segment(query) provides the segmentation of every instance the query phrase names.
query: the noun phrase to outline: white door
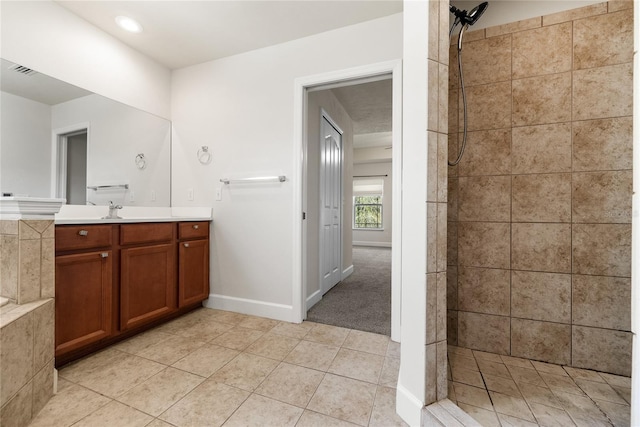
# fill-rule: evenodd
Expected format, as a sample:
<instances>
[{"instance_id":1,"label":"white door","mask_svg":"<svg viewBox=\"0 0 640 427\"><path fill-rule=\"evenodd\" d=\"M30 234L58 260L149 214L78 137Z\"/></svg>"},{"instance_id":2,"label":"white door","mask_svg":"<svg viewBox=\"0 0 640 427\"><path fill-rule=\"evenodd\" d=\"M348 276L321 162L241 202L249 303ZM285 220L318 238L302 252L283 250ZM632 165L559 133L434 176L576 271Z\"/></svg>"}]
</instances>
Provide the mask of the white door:
<instances>
[{"instance_id":1,"label":"white door","mask_svg":"<svg viewBox=\"0 0 640 427\"><path fill-rule=\"evenodd\" d=\"M320 234L320 259L321 287L323 295L341 280L342 241L341 236L342 198L342 136L337 127L332 125L329 119L323 114L321 122L320 161L320 207L321 211L320 220L321 227Z\"/></svg>"}]
</instances>

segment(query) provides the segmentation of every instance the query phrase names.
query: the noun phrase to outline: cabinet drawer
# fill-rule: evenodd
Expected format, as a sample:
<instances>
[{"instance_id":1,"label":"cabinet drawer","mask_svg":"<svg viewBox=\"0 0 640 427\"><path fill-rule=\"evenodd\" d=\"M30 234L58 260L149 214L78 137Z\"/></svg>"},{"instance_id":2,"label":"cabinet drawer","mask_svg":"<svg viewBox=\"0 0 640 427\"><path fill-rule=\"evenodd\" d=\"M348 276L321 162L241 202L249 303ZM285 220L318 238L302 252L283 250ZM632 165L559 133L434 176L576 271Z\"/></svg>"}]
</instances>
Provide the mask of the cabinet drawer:
<instances>
[{"instance_id":1,"label":"cabinet drawer","mask_svg":"<svg viewBox=\"0 0 640 427\"><path fill-rule=\"evenodd\" d=\"M173 233L174 223L138 223L136 224L122 224L120 227L120 244L125 245L145 243L163 242L168 241L173 239Z\"/></svg>"},{"instance_id":2,"label":"cabinet drawer","mask_svg":"<svg viewBox=\"0 0 640 427\"><path fill-rule=\"evenodd\" d=\"M78 226L55 226L55 243L56 251L67 251L72 250L98 248L111 246L112 242L112 225L82 225Z\"/></svg>"},{"instance_id":3,"label":"cabinet drawer","mask_svg":"<svg viewBox=\"0 0 640 427\"><path fill-rule=\"evenodd\" d=\"M199 222L185 222L179 223L179 239L208 238L209 234L209 223L205 221Z\"/></svg>"}]
</instances>

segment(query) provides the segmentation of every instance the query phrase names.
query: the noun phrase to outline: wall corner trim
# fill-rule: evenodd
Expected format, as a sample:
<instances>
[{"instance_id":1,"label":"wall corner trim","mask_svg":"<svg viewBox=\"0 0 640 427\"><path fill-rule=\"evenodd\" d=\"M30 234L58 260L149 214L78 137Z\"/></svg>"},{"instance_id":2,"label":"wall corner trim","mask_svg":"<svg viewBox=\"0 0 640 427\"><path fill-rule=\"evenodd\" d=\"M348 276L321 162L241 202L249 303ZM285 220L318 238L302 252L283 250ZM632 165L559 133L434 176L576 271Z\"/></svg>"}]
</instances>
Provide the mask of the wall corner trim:
<instances>
[{"instance_id":1,"label":"wall corner trim","mask_svg":"<svg viewBox=\"0 0 640 427\"><path fill-rule=\"evenodd\" d=\"M354 267L355 266L351 265L350 266L343 270L341 278L341 280L344 280L351 275L354 271Z\"/></svg>"}]
</instances>

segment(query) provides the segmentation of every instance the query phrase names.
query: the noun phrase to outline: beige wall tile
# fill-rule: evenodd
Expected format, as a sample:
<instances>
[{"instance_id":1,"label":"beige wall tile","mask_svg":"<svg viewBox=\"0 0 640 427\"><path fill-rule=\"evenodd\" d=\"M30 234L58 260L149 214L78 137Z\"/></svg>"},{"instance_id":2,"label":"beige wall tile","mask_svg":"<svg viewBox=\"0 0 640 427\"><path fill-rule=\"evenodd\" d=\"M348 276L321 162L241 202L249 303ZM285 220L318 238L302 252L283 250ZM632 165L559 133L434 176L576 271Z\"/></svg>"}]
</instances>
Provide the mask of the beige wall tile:
<instances>
[{"instance_id":1,"label":"beige wall tile","mask_svg":"<svg viewBox=\"0 0 640 427\"><path fill-rule=\"evenodd\" d=\"M513 269L566 273L571 273L571 225L565 224L516 223L512 225L512 252L511 256Z\"/></svg>"},{"instance_id":2,"label":"beige wall tile","mask_svg":"<svg viewBox=\"0 0 640 427\"><path fill-rule=\"evenodd\" d=\"M613 170L632 169L632 117L620 117L616 118L573 122L573 171Z\"/></svg>"},{"instance_id":3,"label":"beige wall tile","mask_svg":"<svg viewBox=\"0 0 640 427\"><path fill-rule=\"evenodd\" d=\"M437 169L438 167L437 176L437 201L447 203L448 171L447 159L448 151L448 135L444 133L439 133L437 136Z\"/></svg>"},{"instance_id":4,"label":"beige wall tile","mask_svg":"<svg viewBox=\"0 0 640 427\"><path fill-rule=\"evenodd\" d=\"M41 259L40 298L51 298L55 297L55 243L54 239L41 239Z\"/></svg>"},{"instance_id":5,"label":"beige wall tile","mask_svg":"<svg viewBox=\"0 0 640 427\"><path fill-rule=\"evenodd\" d=\"M627 376L631 376L631 356L632 334L628 332L614 331L606 329L595 328L579 326L573 326L572 343L572 366L579 367L604 372Z\"/></svg>"},{"instance_id":6,"label":"beige wall tile","mask_svg":"<svg viewBox=\"0 0 640 427\"><path fill-rule=\"evenodd\" d=\"M438 341L436 350L437 352L436 356L437 372L437 399L439 400L446 399L448 391L447 372L448 365L447 360L447 340ZM395 409L395 403L394 406Z\"/></svg>"},{"instance_id":7,"label":"beige wall tile","mask_svg":"<svg viewBox=\"0 0 640 427\"><path fill-rule=\"evenodd\" d=\"M509 270L465 267L460 267L458 274L458 287L457 291L458 301L458 310L506 316L510 315L510 275Z\"/></svg>"},{"instance_id":8,"label":"beige wall tile","mask_svg":"<svg viewBox=\"0 0 640 427\"><path fill-rule=\"evenodd\" d=\"M40 235L50 226L53 221L49 220L24 220L20 221L22 222L30 227L34 230Z\"/></svg>"},{"instance_id":9,"label":"beige wall tile","mask_svg":"<svg viewBox=\"0 0 640 427\"><path fill-rule=\"evenodd\" d=\"M558 25L549 26L513 34L513 79L571 71L572 59L571 55L572 49L572 23L566 23Z\"/></svg>"},{"instance_id":10,"label":"beige wall tile","mask_svg":"<svg viewBox=\"0 0 640 427\"><path fill-rule=\"evenodd\" d=\"M447 343L450 345L458 345L458 333L457 335L458 327L458 311L452 310L448 310L447 315Z\"/></svg>"},{"instance_id":11,"label":"beige wall tile","mask_svg":"<svg viewBox=\"0 0 640 427\"><path fill-rule=\"evenodd\" d=\"M458 311L458 346L469 348L500 354L509 354L510 346L510 321L509 317L498 316Z\"/></svg>"},{"instance_id":12,"label":"beige wall tile","mask_svg":"<svg viewBox=\"0 0 640 427\"><path fill-rule=\"evenodd\" d=\"M511 80L511 35L505 35L465 43L463 50L463 68L465 87ZM466 74L465 70L473 70ZM465 33L464 37L465 41L467 37ZM457 67L457 58L455 66Z\"/></svg>"},{"instance_id":13,"label":"beige wall tile","mask_svg":"<svg viewBox=\"0 0 640 427\"><path fill-rule=\"evenodd\" d=\"M18 243L19 241L17 236L13 235L0 235L0 265L3 265L0 269L0 289L1 295L14 301L17 299L18 291Z\"/></svg>"},{"instance_id":14,"label":"beige wall tile","mask_svg":"<svg viewBox=\"0 0 640 427\"><path fill-rule=\"evenodd\" d=\"M573 43L574 69L592 68L629 62L633 61L633 15L627 11L610 13L577 20L573 24Z\"/></svg>"},{"instance_id":15,"label":"beige wall tile","mask_svg":"<svg viewBox=\"0 0 640 427\"><path fill-rule=\"evenodd\" d=\"M511 120L511 82L498 83L468 87L466 91L467 97L468 131L509 128ZM460 99L459 104L459 129L463 128L463 103Z\"/></svg>"},{"instance_id":16,"label":"beige wall tile","mask_svg":"<svg viewBox=\"0 0 640 427\"><path fill-rule=\"evenodd\" d=\"M608 3L608 10L609 12L613 12L626 9L632 9L633 7L633 0L610 0Z\"/></svg>"},{"instance_id":17,"label":"beige wall tile","mask_svg":"<svg viewBox=\"0 0 640 427\"><path fill-rule=\"evenodd\" d=\"M446 341L446 335L447 321L446 317L447 313L447 274L443 272L441 273L437 273L437 296L436 307L437 311L436 318L436 341Z\"/></svg>"},{"instance_id":18,"label":"beige wall tile","mask_svg":"<svg viewBox=\"0 0 640 427\"><path fill-rule=\"evenodd\" d=\"M47 223L49 223L48 224L42 233L42 239L54 239L55 237L55 222L50 220L51 221L43 221Z\"/></svg>"},{"instance_id":19,"label":"beige wall tile","mask_svg":"<svg viewBox=\"0 0 640 427\"><path fill-rule=\"evenodd\" d=\"M447 208L446 203L437 203L437 224L436 257L436 268L438 272L442 272L446 271L447 265Z\"/></svg>"},{"instance_id":20,"label":"beige wall tile","mask_svg":"<svg viewBox=\"0 0 640 427\"><path fill-rule=\"evenodd\" d=\"M428 11L428 59L436 61L438 60L439 52L439 23L440 17L439 12L440 8L439 1L430 1Z\"/></svg>"},{"instance_id":21,"label":"beige wall tile","mask_svg":"<svg viewBox=\"0 0 640 427\"><path fill-rule=\"evenodd\" d=\"M632 112L632 71L633 67L631 63L574 71L573 76L573 120L582 120L613 117L630 116Z\"/></svg>"},{"instance_id":22,"label":"beige wall tile","mask_svg":"<svg viewBox=\"0 0 640 427\"><path fill-rule=\"evenodd\" d=\"M571 222L571 174L565 174L553 174L519 175L513 177L512 188L512 222Z\"/></svg>"},{"instance_id":23,"label":"beige wall tile","mask_svg":"<svg viewBox=\"0 0 640 427\"><path fill-rule=\"evenodd\" d=\"M459 182L457 178L453 177L449 177L448 181L447 192L447 217L448 221L456 221L458 217L458 188Z\"/></svg>"},{"instance_id":24,"label":"beige wall tile","mask_svg":"<svg viewBox=\"0 0 640 427\"><path fill-rule=\"evenodd\" d=\"M587 326L630 331L631 323L631 283L629 278L597 276L574 275L572 298L573 324Z\"/></svg>"},{"instance_id":25,"label":"beige wall tile","mask_svg":"<svg viewBox=\"0 0 640 427\"><path fill-rule=\"evenodd\" d=\"M632 171L613 171L611 172L597 172L577 173L573 174L573 221L584 223L631 223Z\"/></svg>"},{"instance_id":26,"label":"beige wall tile","mask_svg":"<svg viewBox=\"0 0 640 427\"><path fill-rule=\"evenodd\" d=\"M4 427L23 427L28 425L31 419L33 410L32 407L33 395L31 382L28 384L21 388L17 394L5 405L2 408L0 412L0 424Z\"/></svg>"},{"instance_id":27,"label":"beige wall tile","mask_svg":"<svg viewBox=\"0 0 640 427\"><path fill-rule=\"evenodd\" d=\"M457 296L458 290L458 266L448 266L447 273L447 309L452 310L457 310L458 308Z\"/></svg>"},{"instance_id":28,"label":"beige wall tile","mask_svg":"<svg viewBox=\"0 0 640 427\"><path fill-rule=\"evenodd\" d=\"M40 272L41 250L41 241L39 240L19 240L19 247L18 284L18 291L17 300L19 304L23 304L40 299Z\"/></svg>"},{"instance_id":29,"label":"beige wall tile","mask_svg":"<svg viewBox=\"0 0 640 427\"><path fill-rule=\"evenodd\" d=\"M510 268L510 256L509 252L510 248L510 223L462 222L458 223L458 249L459 265L466 266L497 268L507 269Z\"/></svg>"},{"instance_id":30,"label":"beige wall tile","mask_svg":"<svg viewBox=\"0 0 640 427\"><path fill-rule=\"evenodd\" d=\"M39 372L34 375L33 380L33 415L35 416L46 404L53 395L54 381L54 359L52 358Z\"/></svg>"},{"instance_id":31,"label":"beige wall tile","mask_svg":"<svg viewBox=\"0 0 640 427\"><path fill-rule=\"evenodd\" d=\"M459 154L458 141L458 134L448 134L448 162L455 162ZM454 177L458 175L458 165L452 165L454 166L449 165L448 170L448 177Z\"/></svg>"},{"instance_id":32,"label":"beige wall tile","mask_svg":"<svg viewBox=\"0 0 640 427\"><path fill-rule=\"evenodd\" d=\"M467 44L466 43L486 38L485 29L476 30L465 32L463 36L463 43ZM457 46L458 42L458 32L455 32L452 38L452 44Z\"/></svg>"},{"instance_id":33,"label":"beige wall tile","mask_svg":"<svg viewBox=\"0 0 640 427\"><path fill-rule=\"evenodd\" d=\"M437 399L437 345L436 343L430 343L426 345L426 366L425 379L426 377L425 386L425 404L434 403Z\"/></svg>"},{"instance_id":34,"label":"beige wall tile","mask_svg":"<svg viewBox=\"0 0 640 427\"><path fill-rule=\"evenodd\" d=\"M539 360L559 364L569 364L571 361L571 326L556 323L519 319L514 318L511 322L511 354L516 357Z\"/></svg>"},{"instance_id":35,"label":"beige wall tile","mask_svg":"<svg viewBox=\"0 0 640 427\"><path fill-rule=\"evenodd\" d=\"M457 134L461 129L458 128L458 117L459 109L458 100L459 94L458 89L451 89L450 87L448 98L448 107L447 111L448 115L447 132L449 134ZM449 155L453 158L453 152ZM454 158L450 160L456 160Z\"/></svg>"},{"instance_id":36,"label":"beige wall tile","mask_svg":"<svg viewBox=\"0 0 640 427\"><path fill-rule=\"evenodd\" d=\"M437 210L437 203L428 202L427 205L427 273L437 272L437 263L438 259L437 252L438 225Z\"/></svg>"},{"instance_id":37,"label":"beige wall tile","mask_svg":"<svg viewBox=\"0 0 640 427\"><path fill-rule=\"evenodd\" d=\"M40 221L29 221L19 220L19 236L20 240L35 239L41 239L41 233L33 227L39 228L38 226Z\"/></svg>"},{"instance_id":38,"label":"beige wall tile","mask_svg":"<svg viewBox=\"0 0 640 427\"><path fill-rule=\"evenodd\" d=\"M580 8L572 9L565 11L543 16L543 25L551 25L596 15L601 14L607 14L607 6L605 2L596 4Z\"/></svg>"},{"instance_id":39,"label":"beige wall tile","mask_svg":"<svg viewBox=\"0 0 640 427\"><path fill-rule=\"evenodd\" d=\"M499 129L495 130L468 132L466 145L464 154L459 165L459 176L482 175L502 175L511 173L511 129Z\"/></svg>"},{"instance_id":40,"label":"beige wall tile","mask_svg":"<svg viewBox=\"0 0 640 427\"><path fill-rule=\"evenodd\" d=\"M450 93L451 95L451 90L458 89L459 87L459 78L458 59L457 42L449 46L449 85ZM467 36L465 35L465 41Z\"/></svg>"},{"instance_id":41,"label":"beige wall tile","mask_svg":"<svg viewBox=\"0 0 640 427\"><path fill-rule=\"evenodd\" d=\"M437 202L438 186L438 135L436 132L428 131L427 136L427 201L432 202Z\"/></svg>"},{"instance_id":42,"label":"beige wall tile","mask_svg":"<svg viewBox=\"0 0 640 427\"><path fill-rule=\"evenodd\" d=\"M448 266L457 265L458 261L458 222L449 221L447 225L447 262Z\"/></svg>"},{"instance_id":43,"label":"beige wall tile","mask_svg":"<svg viewBox=\"0 0 640 427\"><path fill-rule=\"evenodd\" d=\"M571 275L565 274L519 271L514 270L511 274L511 316L520 318L554 322L571 323Z\"/></svg>"},{"instance_id":44,"label":"beige wall tile","mask_svg":"<svg viewBox=\"0 0 640 427\"><path fill-rule=\"evenodd\" d=\"M438 109L439 103L439 65L437 61L429 60L428 63L428 74L427 79L428 87L427 126L428 130L434 131L438 131L439 121L439 113Z\"/></svg>"},{"instance_id":45,"label":"beige wall tile","mask_svg":"<svg viewBox=\"0 0 640 427\"><path fill-rule=\"evenodd\" d=\"M511 178L508 176L479 176L477 177L462 177L459 179L458 219L461 221L497 221L508 222L510 218L511 190Z\"/></svg>"},{"instance_id":46,"label":"beige wall tile","mask_svg":"<svg viewBox=\"0 0 640 427\"><path fill-rule=\"evenodd\" d=\"M19 221L15 220L0 220L0 235L18 235L19 233Z\"/></svg>"},{"instance_id":47,"label":"beige wall tile","mask_svg":"<svg viewBox=\"0 0 640 427\"><path fill-rule=\"evenodd\" d=\"M47 303L42 305L32 312L34 329L33 336L34 336L33 345L33 373L38 372L46 365L51 362L54 356L54 337L55 333L54 326L55 321L54 300L50 299Z\"/></svg>"},{"instance_id":48,"label":"beige wall tile","mask_svg":"<svg viewBox=\"0 0 640 427\"><path fill-rule=\"evenodd\" d=\"M2 332L0 336L0 406L4 406L8 402L11 397L30 381L34 374L33 367L33 318L31 314L27 314L2 328Z\"/></svg>"},{"instance_id":49,"label":"beige wall tile","mask_svg":"<svg viewBox=\"0 0 640 427\"><path fill-rule=\"evenodd\" d=\"M449 46L450 42L449 37L449 30L448 21L445 19L439 19L439 28L438 41L439 51L438 55L439 62L443 64L448 64L449 60ZM449 1L439 1L438 3L440 8L439 13L441 18L449 16Z\"/></svg>"},{"instance_id":50,"label":"beige wall tile","mask_svg":"<svg viewBox=\"0 0 640 427\"><path fill-rule=\"evenodd\" d=\"M571 172L571 123L560 123L555 124L521 127L512 128L512 146L513 174L532 173Z\"/></svg>"},{"instance_id":51,"label":"beige wall tile","mask_svg":"<svg viewBox=\"0 0 640 427\"><path fill-rule=\"evenodd\" d=\"M437 324L437 273L431 273L426 275L426 305L427 309L426 318L426 343L429 344L436 342Z\"/></svg>"},{"instance_id":52,"label":"beige wall tile","mask_svg":"<svg viewBox=\"0 0 640 427\"><path fill-rule=\"evenodd\" d=\"M439 64L438 77L439 78L438 85L438 131L442 133L448 133L448 105L449 101L448 86L448 78L449 74L448 65Z\"/></svg>"},{"instance_id":53,"label":"beige wall tile","mask_svg":"<svg viewBox=\"0 0 640 427\"><path fill-rule=\"evenodd\" d=\"M571 72L563 73L517 80L513 80L513 126L522 126L565 122L571 120Z\"/></svg>"},{"instance_id":54,"label":"beige wall tile","mask_svg":"<svg viewBox=\"0 0 640 427\"><path fill-rule=\"evenodd\" d=\"M572 241L573 249L573 274L579 274L630 277L631 271L631 226L627 224L574 224Z\"/></svg>"},{"instance_id":55,"label":"beige wall tile","mask_svg":"<svg viewBox=\"0 0 640 427\"><path fill-rule=\"evenodd\" d=\"M541 17L535 17L528 19L514 22L498 26L491 27L485 29L486 36L487 38L496 36L504 34L513 33L526 30L540 27L542 25L542 21Z\"/></svg>"}]
</instances>

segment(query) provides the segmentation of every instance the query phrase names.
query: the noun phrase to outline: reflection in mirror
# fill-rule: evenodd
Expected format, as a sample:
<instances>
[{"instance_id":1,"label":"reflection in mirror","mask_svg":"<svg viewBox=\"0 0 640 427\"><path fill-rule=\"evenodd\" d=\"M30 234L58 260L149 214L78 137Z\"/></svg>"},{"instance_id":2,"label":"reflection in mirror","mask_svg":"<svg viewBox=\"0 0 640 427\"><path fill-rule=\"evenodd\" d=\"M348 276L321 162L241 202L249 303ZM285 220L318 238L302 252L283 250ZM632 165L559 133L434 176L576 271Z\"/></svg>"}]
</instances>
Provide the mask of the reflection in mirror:
<instances>
[{"instance_id":1,"label":"reflection in mirror","mask_svg":"<svg viewBox=\"0 0 640 427\"><path fill-rule=\"evenodd\" d=\"M152 206L170 206L170 150L171 124L167 120L84 90L0 58L0 191L18 196L47 197L61 197L67 199L67 204L85 204L108 205L109 201L123 205ZM137 157L140 153L144 153L145 167L139 169Z\"/></svg>"}]
</instances>

